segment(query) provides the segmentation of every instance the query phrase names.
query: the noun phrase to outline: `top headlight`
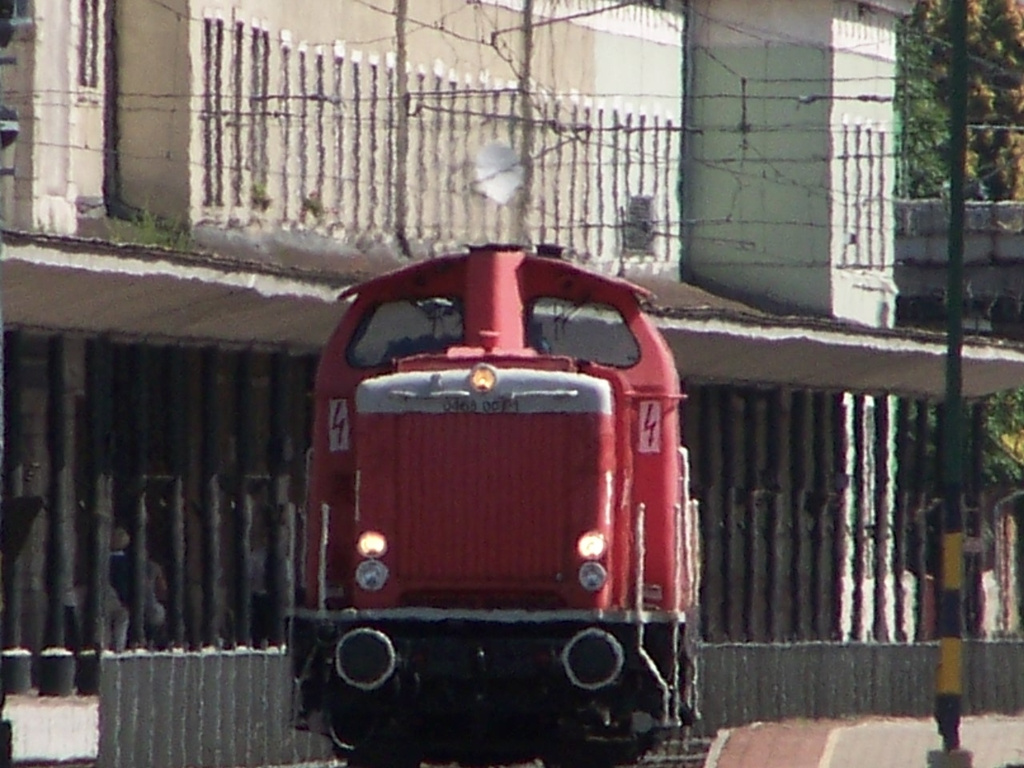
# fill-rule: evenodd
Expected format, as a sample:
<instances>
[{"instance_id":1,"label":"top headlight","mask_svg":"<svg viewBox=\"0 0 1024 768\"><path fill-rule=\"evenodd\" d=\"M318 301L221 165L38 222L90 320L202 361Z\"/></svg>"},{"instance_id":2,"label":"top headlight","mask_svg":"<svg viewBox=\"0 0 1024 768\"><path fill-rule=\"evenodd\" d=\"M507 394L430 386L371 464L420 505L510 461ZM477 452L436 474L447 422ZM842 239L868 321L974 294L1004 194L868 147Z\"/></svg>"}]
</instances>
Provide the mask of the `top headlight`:
<instances>
[{"instance_id":1,"label":"top headlight","mask_svg":"<svg viewBox=\"0 0 1024 768\"><path fill-rule=\"evenodd\" d=\"M493 390L496 384L497 378L497 372L493 367L485 364L478 364L472 370L469 377L470 386L476 391L480 393L487 393Z\"/></svg>"}]
</instances>

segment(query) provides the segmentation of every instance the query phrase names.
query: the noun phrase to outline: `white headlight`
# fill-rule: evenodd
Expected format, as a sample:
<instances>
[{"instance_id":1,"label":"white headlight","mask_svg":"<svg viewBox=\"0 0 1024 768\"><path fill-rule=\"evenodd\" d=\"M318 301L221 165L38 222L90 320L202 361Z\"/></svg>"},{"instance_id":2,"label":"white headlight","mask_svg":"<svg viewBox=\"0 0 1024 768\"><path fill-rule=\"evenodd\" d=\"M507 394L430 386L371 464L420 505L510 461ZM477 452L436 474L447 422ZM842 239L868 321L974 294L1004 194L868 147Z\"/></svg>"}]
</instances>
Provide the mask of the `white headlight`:
<instances>
[{"instance_id":1,"label":"white headlight","mask_svg":"<svg viewBox=\"0 0 1024 768\"><path fill-rule=\"evenodd\" d=\"M577 543L577 550L580 557L590 560L591 559L595 560L601 558L604 554L607 547L607 543L603 534L599 531L593 530L585 533L580 536Z\"/></svg>"},{"instance_id":2,"label":"white headlight","mask_svg":"<svg viewBox=\"0 0 1024 768\"><path fill-rule=\"evenodd\" d=\"M586 590L590 592L595 592L600 590L605 584L607 580L607 571L600 563L589 561L581 565L578 576L580 585Z\"/></svg>"},{"instance_id":3,"label":"white headlight","mask_svg":"<svg viewBox=\"0 0 1024 768\"><path fill-rule=\"evenodd\" d=\"M367 558L376 558L381 556L387 551L387 542L386 538L383 534L376 531L365 531L358 537L356 548L360 555Z\"/></svg>"},{"instance_id":4,"label":"white headlight","mask_svg":"<svg viewBox=\"0 0 1024 768\"><path fill-rule=\"evenodd\" d=\"M379 560L370 559L360 562L356 569L355 576L358 586L367 591L378 591L383 588L389 576L389 572L387 566Z\"/></svg>"}]
</instances>

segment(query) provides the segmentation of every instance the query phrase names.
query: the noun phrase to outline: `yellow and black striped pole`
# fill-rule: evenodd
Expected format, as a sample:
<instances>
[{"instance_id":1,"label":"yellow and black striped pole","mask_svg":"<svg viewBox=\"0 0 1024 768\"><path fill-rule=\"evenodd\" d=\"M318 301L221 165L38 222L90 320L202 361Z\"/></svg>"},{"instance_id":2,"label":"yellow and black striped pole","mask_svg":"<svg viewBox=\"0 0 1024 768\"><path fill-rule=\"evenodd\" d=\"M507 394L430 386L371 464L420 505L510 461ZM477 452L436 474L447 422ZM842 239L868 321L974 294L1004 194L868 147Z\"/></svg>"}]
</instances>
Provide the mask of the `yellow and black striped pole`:
<instances>
[{"instance_id":1,"label":"yellow and black striped pole","mask_svg":"<svg viewBox=\"0 0 1024 768\"><path fill-rule=\"evenodd\" d=\"M948 247L947 324L947 354L944 433L944 500L941 584L942 588L939 617L940 655L936 684L935 716L946 753L960 749L960 727L963 685L962 621L963 565L963 515L961 509L963 465L962 358L963 332L962 325L965 167L967 132L966 108L967 98L966 0L951 0L949 7L949 25L952 48L950 123L950 209Z\"/></svg>"}]
</instances>

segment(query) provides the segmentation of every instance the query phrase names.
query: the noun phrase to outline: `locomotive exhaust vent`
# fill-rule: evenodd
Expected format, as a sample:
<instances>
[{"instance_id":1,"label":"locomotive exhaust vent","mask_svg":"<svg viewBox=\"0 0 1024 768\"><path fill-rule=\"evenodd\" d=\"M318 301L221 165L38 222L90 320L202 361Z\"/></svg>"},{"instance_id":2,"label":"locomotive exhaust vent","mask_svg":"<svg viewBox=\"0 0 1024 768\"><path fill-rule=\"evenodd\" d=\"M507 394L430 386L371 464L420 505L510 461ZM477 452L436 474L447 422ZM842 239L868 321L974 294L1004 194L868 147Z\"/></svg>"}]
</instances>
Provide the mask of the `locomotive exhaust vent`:
<instances>
[{"instance_id":1,"label":"locomotive exhaust vent","mask_svg":"<svg viewBox=\"0 0 1024 768\"><path fill-rule=\"evenodd\" d=\"M622 646L617 639L605 631L593 627L577 633L562 650L561 660L567 676L574 686L587 690L595 690L610 684L616 680L622 669L624 661L624 654Z\"/></svg>"},{"instance_id":2,"label":"locomotive exhaust vent","mask_svg":"<svg viewBox=\"0 0 1024 768\"><path fill-rule=\"evenodd\" d=\"M396 666L396 653L390 638L384 633L374 629L365 627L355 629L347 633L339 640L335 652L335 665L338 676L348 685L366 691L375 690L384 684L394 671Z\"/></svg>"}]
</instances>

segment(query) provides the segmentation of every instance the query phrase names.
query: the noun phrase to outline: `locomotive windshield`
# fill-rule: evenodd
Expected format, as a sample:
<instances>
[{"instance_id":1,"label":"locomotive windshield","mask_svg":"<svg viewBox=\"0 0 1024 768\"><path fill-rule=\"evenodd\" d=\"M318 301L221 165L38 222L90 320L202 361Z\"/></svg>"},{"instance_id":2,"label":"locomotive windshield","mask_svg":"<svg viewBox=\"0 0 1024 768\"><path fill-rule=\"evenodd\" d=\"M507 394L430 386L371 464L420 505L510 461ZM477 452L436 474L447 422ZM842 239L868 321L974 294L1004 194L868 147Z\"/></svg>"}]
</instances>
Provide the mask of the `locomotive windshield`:
<instances>
[{"instance_id":1,"label":"locomotive windshield","mask_svg":"<svg viewBox=\"0 0 1024 768\"><path fill-rule=\"evenodd\" d=\"M347 361L354 368L372 368L388 364L394 359L417 354L441 352L464 341L463 308L460 300L446 297L429 297L388 302L374 306L362 318L347 348Z\"/></svg>"},{"instance_id":2,"label":"locomotive windshield","mask_svg":"<svg viewBox=\"0 0 1024 768\"><path fill-rule=\"evenodd\" d=\"M543 297L534 301L527 310L526 325L528 342L533 349L546 354L563 355L614 367L627 368L634 366L640 359L639 344L620 312L610 305L601 303L587 303L577 304L560 298Z\"/></svg>"}]
</instances>

